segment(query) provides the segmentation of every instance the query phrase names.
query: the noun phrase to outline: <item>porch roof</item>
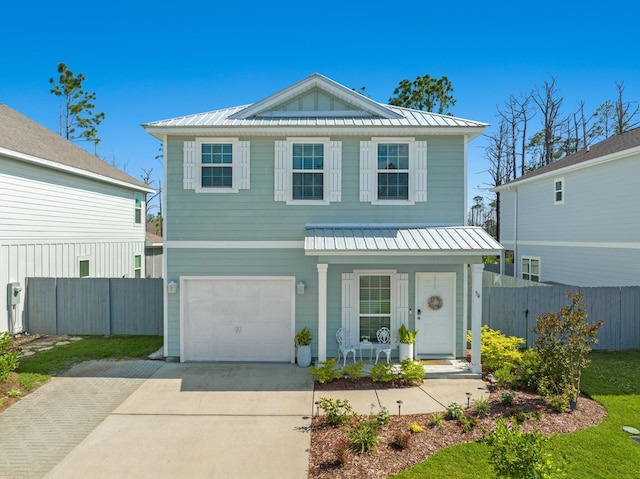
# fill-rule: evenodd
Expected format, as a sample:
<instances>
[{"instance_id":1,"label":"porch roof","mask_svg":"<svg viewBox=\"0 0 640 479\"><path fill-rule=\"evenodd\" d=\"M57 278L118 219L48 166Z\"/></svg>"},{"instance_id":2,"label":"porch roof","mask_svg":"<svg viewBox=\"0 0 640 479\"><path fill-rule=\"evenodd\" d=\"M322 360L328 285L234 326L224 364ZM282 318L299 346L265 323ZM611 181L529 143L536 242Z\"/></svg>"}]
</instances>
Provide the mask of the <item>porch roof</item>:
<instances>
[{"instance_id":1,"label":"porch roof","mask_svg":"<svg viewBox=\"0 0 640 479\"><path fill-rule=\"evenodd\" d=\"M474 226L433 227L376 226L307 226L305 241L305 255L371 255L383 253L398 255L498 255L504 247L481 228Z\"/></svg>"}]
</instances>

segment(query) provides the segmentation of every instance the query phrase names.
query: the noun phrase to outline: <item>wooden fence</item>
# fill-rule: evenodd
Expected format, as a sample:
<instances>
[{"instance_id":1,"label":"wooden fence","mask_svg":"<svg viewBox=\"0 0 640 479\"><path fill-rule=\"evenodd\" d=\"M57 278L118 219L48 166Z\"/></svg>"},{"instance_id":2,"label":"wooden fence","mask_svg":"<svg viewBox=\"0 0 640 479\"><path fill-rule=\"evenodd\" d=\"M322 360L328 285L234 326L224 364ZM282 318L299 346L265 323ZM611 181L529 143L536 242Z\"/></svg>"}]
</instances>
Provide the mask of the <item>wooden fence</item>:
<instances>
[{"instance_id":1,"label":"wooden fence","mask_svg":"<svg viewBox=\"0 0 640 479\"><path fill-rule=\"evenodd\" d=\"M565 294L569 291L573 292L582 291L586 310L589 315L588 321L595 322L600 319L606 319L597 334L599 342L593 349L621 350L630 349L640 349L640 287L594 287L582 288L574 286L553 285L545 287L532 286L522 287L499 287L487 286L483 287L483 323L506 334L525 338L528 346L533 346L535 335L529 330L536 325L536 316L546 312L558 311L564 306L570 305L570 300Z\"/></svg>"},{"instance_id":2,"label":"wooden fence","mask_svg":"<svg viewBox=\"0 0 640 479\"><path fill-rule=\"evenodd\" d=\"M162 279L96 278L27 278L25 305L25 320L26 330L32 334L71 334L104 335L122 334L137 335L163 335L163 300Z\"/></svg>"}]
</instances>

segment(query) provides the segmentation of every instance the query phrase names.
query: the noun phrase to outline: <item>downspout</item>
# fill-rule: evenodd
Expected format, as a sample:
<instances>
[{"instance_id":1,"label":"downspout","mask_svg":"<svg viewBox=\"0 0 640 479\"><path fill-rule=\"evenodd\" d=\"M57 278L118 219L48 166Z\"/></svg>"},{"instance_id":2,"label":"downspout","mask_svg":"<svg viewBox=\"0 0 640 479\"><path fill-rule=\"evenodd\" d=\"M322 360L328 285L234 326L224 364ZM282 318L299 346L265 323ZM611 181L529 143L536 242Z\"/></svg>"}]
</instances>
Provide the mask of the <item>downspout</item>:
<instances>
[{"instance_id":1,"label":"downspout","mask_svg":"<svg viewBox=\"0 0 640 479\"><path fill-rule=\"evenodd\" d=\"M518 262L517 257L518 259L517 253L518 245L517 247L518 222L518 198L517 187L515 187L514 190L514 233L513 237L514 245L513 259L514 265L514 278L518 278Z\"/></svg>"}]
</instances>

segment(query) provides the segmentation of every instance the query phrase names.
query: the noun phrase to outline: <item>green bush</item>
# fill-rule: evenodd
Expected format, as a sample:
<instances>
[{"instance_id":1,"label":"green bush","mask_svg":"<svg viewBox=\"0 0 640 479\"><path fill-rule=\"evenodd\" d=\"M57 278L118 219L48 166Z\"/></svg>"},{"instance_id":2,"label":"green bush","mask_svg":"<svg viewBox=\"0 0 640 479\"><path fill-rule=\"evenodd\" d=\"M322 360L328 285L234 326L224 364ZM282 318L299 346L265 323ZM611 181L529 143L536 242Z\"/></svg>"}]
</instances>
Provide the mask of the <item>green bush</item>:
<instances>
[{"instance_id":1,"label":"green bush","mask_svg":"<svg viewBox=\"0 0 640 479\"><path fill-rule=\"evenodd\" d=\"M401 364L402 378L403 382L414 384L413 383L423 382L425 376L425 372L424 367L421 361L414 361L408 358L402 361Z\"/></svg>"},{"instance_id":2,"label":"green bush","mask_svg":"<svg viewBox=\"0 0 640 479\"><path fill-rule=\"evenodd\" d=\"M390 364L384 363L379 363L372 366L370 373L371 377L374 382L390 382L399 378L396 372L394 372L393 368Z\"/></svg>"},{"instance_id":3,"label":"green bush","mask_svg":"<svg viewBox=\"0 0 640 479\"><path fill-rule=\"evenodd\" d=\"M558 479L566 476L553 461L547 446L548 438L543 437L537 430L530 433L521 433L519 425L513 422L508 423L505 419L499 417L496 421L496 428L492 431L485 433L485 441L490 448L489 463L493 466L498 478L521 479Z\"/></svg>"},{"instance_id":4,"label":"green bush","mask_svg":"<svg viewBox=\"0 0 640 479\"><path fill-rule=\"evenodd\" d=\"M492 330L487 325L483 325L481 331L481 362L485 371L492 372L508 365L512 370L519 365L521 358L521 353L518 347L526 342L524 339L513 336L507 336L503 334L498 330ZM467 341L471 343L471 331L467 332Z\"/></svg>"},{"instance_id":5,"label":"green bush","mask_svg":"<svg viewBox=\"0 0 640 479\"><path fill-rule=\"evenodd\" d=\"M536 350L531 348L523 352L520 364L516 370L514 383L518 388L537 390L541 373L541 363L540 358Z\"/></svg>"},{"instance_id":6,"label":"green bush","mask_svg":"<svg viewBox=\"0 0 640 479\"><path fill-rule=\"evenodd\" d=\"M463 416L463 406L456 402L451 402L446 408L445 415L445 419L450 420L460 420Z\"/></svg>"},{"instance_id":7,"label":"green bush","mask_svg":"<svg viewBox=\"0 0 640 479\"><path fill-rule=\"evenodd\" d=\"M440 412L435 412L430 422L430 426L434 427L441 428L443 424L444 415Z\"/></svg>"},{"instance_id":8,"label":"green bush","mask_svg":"<svg viewBox=\"0 0 640 479\"><path fill-rule=\"evenodd\" d=\"M319 407L325 412L327 422L331 425L336 426L346 424L351 416L353 415L353 410L348 400L334 399L323 397L321 397L318 402Z\"/></svg>"},{"instance_id":9,"label":"green bush","mask_svg":"<svg viewBox=\"0 0 640 479\"><path fill-rule=\"evenodd\" d=\"M498 369L493 373L495 379L501 387L511 387L514 381L514 376L511 365L505 365Z\"/></svg>"},{"instance_id":10,"label":"green bush","mask_svg":"<svg viewBox=\"0 0 640 479\"><path fill-rule=\"evenodd\" d=\"M310 372L317 381L321 383L329 382L342 377L342 373L335 367L337 361L335 357L324 362L319 362L317 366L312 366Z\"/></svg>"},{"instance_id":11,"label":"green bush","mask_svg":"<svg viewBox=\"0 0 640 479\"><path fill-rule=\"evenodd\" d=\"M474 414L480 418L486 417L489 413L490 409L490 403L488 399L482 397L473 401L475 410Z\"/></svg>"},{"instance_id":12,"label":"green bush","mask_svg":"<svg viewBox=\"0 0 640 479\"><path fill-rule=\"evenodd\" d=\"M390 422L391 418L390 414L387 408L386 407L382 407L380 411L378 412L376 416L376 420L380 426L384 426L388 424Z\"/></svg>"},{"instance_id":13,"label":"green bush","mask_svg":"<svg viewBox=\"0 0 640 479\"><path fill-rule=\"evenodd\" d=\"M507 391L509 392L502 392L500 396L502 406L510 406L514 403L515 393L511 391Z\"/></svg>"},{"instance_id":14,"label":"green bush","mask_svg":"<svg viewBox=\"0 0 640 479\"><path fill-rule=\"evenodd\" d=\"M379 427L378 422L374 420L370 420L366 421L358 420L353 425L348 434L351 444L358 448L361 453L368 452L378 444L379 436L378 437Z\"/></svg>"},{"instance_id":15,"label":"green bush","mask_svg":"<svg viewBox=\"0 0 640 479\"><path fill-rule=\"evenodd\" d=\"M0 334L0 382L5 382L8 378L9 374L17 368L19 364L19 351L13 349L12 338L11 334L8 332L4 332Z\"/></svg>"},{"instance_id":16,"label":"green bush","mask_svg":"<svg viewBox=\"0 0 640 479\"><path fill-rule=\"evenodd\" d=\"M342 374L349 379L358 379L364 377L365 373L364 372L364 362L360 361L356 363L349 363L341 369Z\"/></svg>"}]
</instances>

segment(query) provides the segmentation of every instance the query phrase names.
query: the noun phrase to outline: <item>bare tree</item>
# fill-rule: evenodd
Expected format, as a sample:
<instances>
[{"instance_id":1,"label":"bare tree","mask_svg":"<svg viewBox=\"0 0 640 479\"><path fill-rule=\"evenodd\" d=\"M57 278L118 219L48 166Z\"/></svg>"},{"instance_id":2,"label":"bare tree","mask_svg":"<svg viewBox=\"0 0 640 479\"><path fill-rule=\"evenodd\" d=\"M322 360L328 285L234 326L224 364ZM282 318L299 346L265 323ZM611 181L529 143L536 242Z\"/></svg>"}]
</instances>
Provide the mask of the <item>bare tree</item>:
<instances>
[{"instance_id":1,"label":"bare tree","mask_svg":"<svg viewBox=\"0 0 640 479\"><path fill-rule=\"evenodd\" d=\"M640 106L635 106L635 109L632 109L632 103L638 103L636 102L626 102L623 100L624 86L624 82L620 83L615 82L618 92L618 96L615 105L614 114L615 134L619 134L629 130L638 125L638 122L633 122L640 109Z\"/></svg>"},{"instance_id":2,"label":"bare tree","mask_svg":"<svg viewBox=\"0 0 640 479\"><path fill-rule=\"evenodd\" d=\"M558 140L558 133L559 127L562 122L559 119L559 113L563 100L557 97L558 91L555 77L551 77L551 81L545 81L543 88L538 87L532 97L533 101L538 107L543 119L543 166L550 164L556 157L556 144Z\"/></svg>"}]
</instances>

